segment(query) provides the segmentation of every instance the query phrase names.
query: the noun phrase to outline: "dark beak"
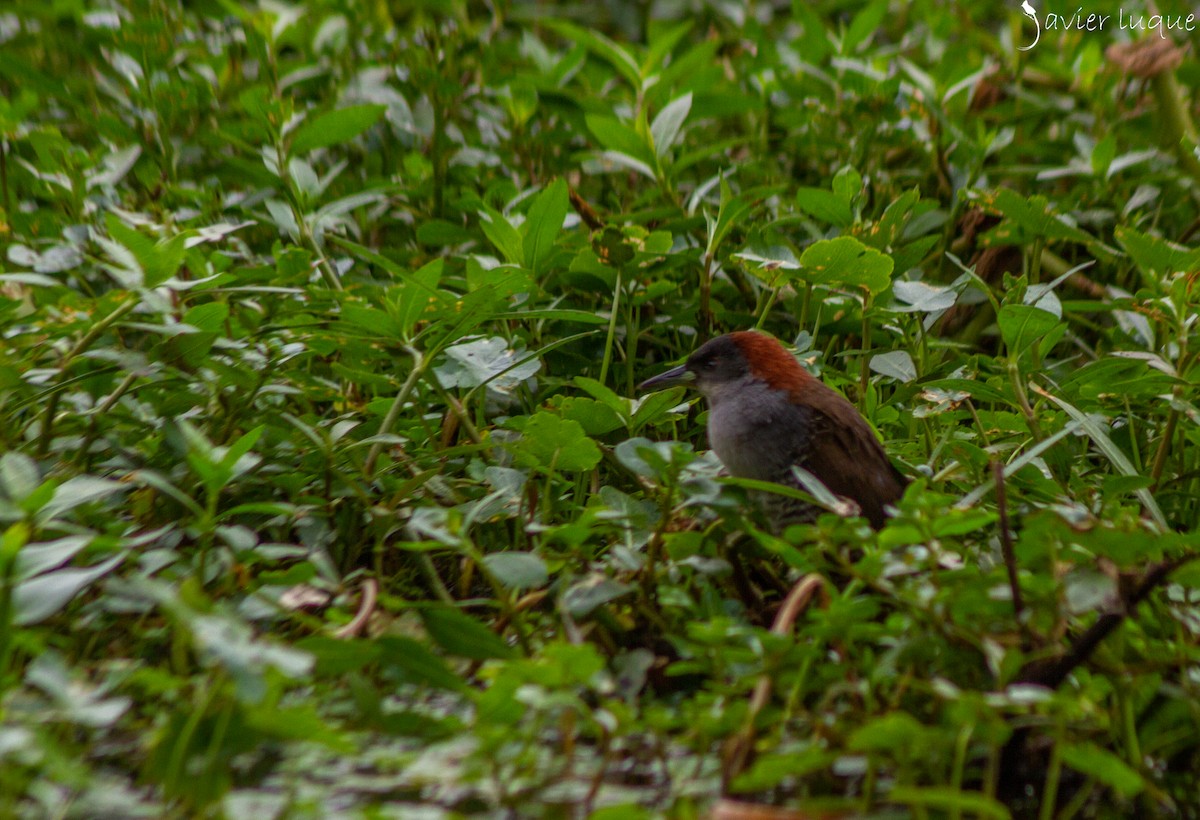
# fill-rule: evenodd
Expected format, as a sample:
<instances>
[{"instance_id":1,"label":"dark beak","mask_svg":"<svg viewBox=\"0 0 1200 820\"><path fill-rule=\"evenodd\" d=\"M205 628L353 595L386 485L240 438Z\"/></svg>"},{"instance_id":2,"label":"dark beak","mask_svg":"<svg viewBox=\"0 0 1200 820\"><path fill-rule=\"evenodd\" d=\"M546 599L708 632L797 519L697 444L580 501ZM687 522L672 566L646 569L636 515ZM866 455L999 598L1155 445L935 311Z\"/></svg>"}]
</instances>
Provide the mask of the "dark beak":
<instances>
[{"instance_id":1,"label":"dark beak","mask_svg":"<svg viewBox=\"0 0 1200 820\"><path fill-rule=\"evenodd\" d=\"M644 381L639 386L638 390L661 389L673 386L691 383L695 380L695 374L685 365L681 365Z\"/></svg>"}]
</instances>

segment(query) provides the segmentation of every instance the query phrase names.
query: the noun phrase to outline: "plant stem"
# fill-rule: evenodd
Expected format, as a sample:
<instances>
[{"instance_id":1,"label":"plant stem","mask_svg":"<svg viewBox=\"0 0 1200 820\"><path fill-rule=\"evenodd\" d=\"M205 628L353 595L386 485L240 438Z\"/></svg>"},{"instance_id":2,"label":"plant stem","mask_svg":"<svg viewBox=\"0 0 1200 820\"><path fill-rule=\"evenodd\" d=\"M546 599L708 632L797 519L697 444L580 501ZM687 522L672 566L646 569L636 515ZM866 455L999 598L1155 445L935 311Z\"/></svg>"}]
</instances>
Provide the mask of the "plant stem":
<instances>
[{"instance_id":1,"label":"plant stem","mask_svg":"<svg viewBox=\"0 0 1200 820\"><path fill-rule=\"evenodd\" d=\"M426 361L418 350L406 345L405 350L413 360L413 367L394 400L376 435L381 438L387 435L398 419L409 394L426 367ZM373 477L376 463L382 451L384 444L383 440L377 440L370 448L363 470L364 476L369 480Z\"/></svg>"},{"instance_id":2,"label":"plant stem","mask_svg":"<svg viewBox=\"0 0 1200 820\"><path fill-rule=\"evenodd\" d=\"M868 311L871 305L872 298L869 292L864 296L862 314L862 350L860 362L859 409L865 411L866 405L867 388L869 381L869 352L871 348L871 331Z\"/></svg>"},{"instance_id":3,"label":"plant stem","mask_svg":"<svg viewBox=\"0 0 1200 820\"><path fill-rule=\"evenodd\" d=\"M610 318L600 373L598 381L602 384L606 384L607 373L611 362L615 336L615 331L620 302L620 296L622 285L622 272L618 270L614 288L612 305L610 311Z\"/></svg>"},{"instance_id":4,"label":"plant stem","mask_svg":"<svg viewBox=\"0 0 1200 820\"><path fill-rule=\"evenodd\" d=\"M1051 758L1042 794L1038 820L1052 820L1057 800L1059 783L1062 765L1062 748L1063 742L1061 726L1051 753Z\"/></svg>"},{"instance_id":5,"label":"plant stem","mask_svg":"<svg viewBox=\"0 0 1200 820\"><path fill-rule=\"evenodd\" d=\"M63 358L60 364L59 371L55 378L55 384L61 382L71 362L101 336L105 331L133 309L139 302L137 295L131 295L108 315L96 323ZM45 457L49 450L49 446L53 438L53 425L58 405L59 393L56 389L49 399L43 414L36 453L38 457Z\"/></svg>"}]
</instances>

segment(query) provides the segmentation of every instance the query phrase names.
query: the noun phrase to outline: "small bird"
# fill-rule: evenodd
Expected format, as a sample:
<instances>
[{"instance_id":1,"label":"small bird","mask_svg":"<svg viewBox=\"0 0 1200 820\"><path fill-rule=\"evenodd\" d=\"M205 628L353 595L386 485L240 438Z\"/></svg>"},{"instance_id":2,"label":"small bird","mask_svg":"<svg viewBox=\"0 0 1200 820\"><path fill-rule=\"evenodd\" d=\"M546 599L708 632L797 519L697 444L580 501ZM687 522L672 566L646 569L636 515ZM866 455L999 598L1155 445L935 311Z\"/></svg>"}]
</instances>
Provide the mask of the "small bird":
<instances>
[{"instance_id":1,"label":"small bird","mask_svg":"<svg viewBox=\"0 0 1200 820\"><path fill-rule=\"evenodd\" d=\"M707 432L710 446L733 476L775 482L803 490L791 467L798 466L815 475L831 492L854 501L874 528L881 528L888 514L885 506L901 498L908 481L891 463L869 425L852 404L804 370L777 340L756 331L741 331L713 338L692 353L686 363L641 383L641 390L689 383L703 394L709 405ZM781 531L787 524L813 520L819 509L773 495L764 505L773 522Z\"/></svg>"}]
</instances>

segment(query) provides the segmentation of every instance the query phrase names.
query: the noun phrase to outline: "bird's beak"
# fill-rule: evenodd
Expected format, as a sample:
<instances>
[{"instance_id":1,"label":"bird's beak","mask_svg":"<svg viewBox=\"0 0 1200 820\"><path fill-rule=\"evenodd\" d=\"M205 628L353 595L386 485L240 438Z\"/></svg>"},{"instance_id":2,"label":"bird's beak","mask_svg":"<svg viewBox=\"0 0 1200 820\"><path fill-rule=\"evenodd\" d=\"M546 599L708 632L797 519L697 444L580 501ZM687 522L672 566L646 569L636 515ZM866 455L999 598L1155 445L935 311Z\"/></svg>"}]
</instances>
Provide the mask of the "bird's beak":
<instances>
[{"instance_id":1,"label":"bird's beak","mask_svg":"<svg viewBox=\"0 0 1200 820\"><path fill-rule=\"evenodd\" d=\"M692 383L695 379L695 374L683 364L645 381L639 385L639 390L661 389L677 385Z\"/></svg>"}]
</instances>

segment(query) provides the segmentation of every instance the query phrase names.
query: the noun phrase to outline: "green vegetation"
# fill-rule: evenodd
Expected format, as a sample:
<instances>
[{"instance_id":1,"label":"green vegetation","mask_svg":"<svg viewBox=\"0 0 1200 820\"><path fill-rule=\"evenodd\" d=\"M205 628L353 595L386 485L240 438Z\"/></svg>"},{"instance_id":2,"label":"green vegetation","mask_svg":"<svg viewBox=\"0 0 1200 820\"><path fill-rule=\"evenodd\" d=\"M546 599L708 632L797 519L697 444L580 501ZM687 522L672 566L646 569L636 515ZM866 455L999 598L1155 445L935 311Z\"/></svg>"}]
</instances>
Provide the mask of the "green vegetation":
<instances>
[{"instance_id":1,"label":"green vegetation","mask_svg":"<svg viewBox=\"0 0 1200 820\"><path fill-rule=\"evenodd\" d=\"M1039 44L1018 2L490 2L7 0L0 17L0 817L699 816L722 795L834 817L1197 817L1200 788L1200 536L1200 455L1196 104L1196 31L1109 49L1131 33L1042 30ZM774 334L863 411L914 485L882 532L833 514L776 538L705 448L703 407L679 389L639 396L634 387L718 332L756 327ZM810 598L769 626L799 579Z\"/></svg>"}]
</instances>

